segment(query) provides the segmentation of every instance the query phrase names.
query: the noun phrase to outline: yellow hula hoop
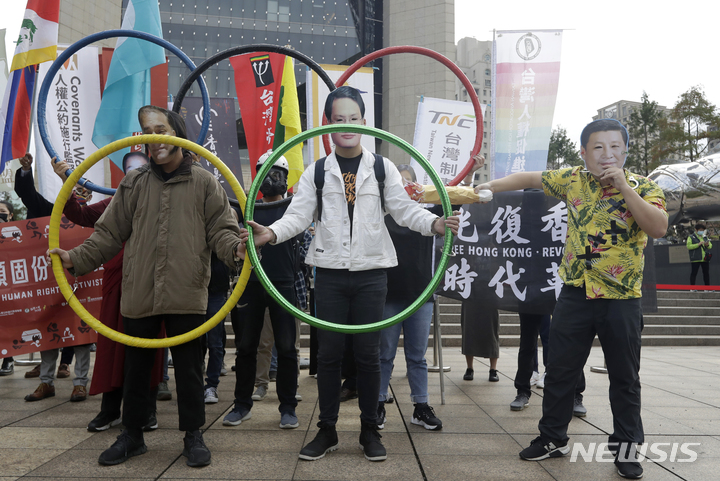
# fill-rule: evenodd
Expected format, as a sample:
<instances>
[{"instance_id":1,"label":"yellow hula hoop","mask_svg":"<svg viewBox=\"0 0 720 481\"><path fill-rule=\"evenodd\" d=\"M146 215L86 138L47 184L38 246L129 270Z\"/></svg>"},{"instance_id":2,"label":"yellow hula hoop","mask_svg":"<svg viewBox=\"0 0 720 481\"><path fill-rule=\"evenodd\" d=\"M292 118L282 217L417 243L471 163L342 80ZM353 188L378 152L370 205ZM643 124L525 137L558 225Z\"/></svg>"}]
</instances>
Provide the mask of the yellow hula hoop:
<instances>
[{"instance_id":1,"label":"yellow hula hoop","mask_svg":"<svg viewBox=\"0 0 720 481\"><path fill-rule=\"evenodd\" d=\"M69 305L81 319L100 334L112 340L129 346L145 348L162 348L178 345L192 340L209 331L223 320L239 300L247 284L251 271L250 256L246 256L238 282L226 303L213 317L197 328L181 335L162 339L152 339L133 337L109 328L91 315L74 295L65 275L59 256L55 254L51 254L53 272L59 287ZM93 153L74 170L61 189L55 202L50 221L49 249L59 248L59 228L64 207L75 185L85 172L96 163L113 152L133 145L159 143L174 145L196 153L211 162L227 180L238 199L244 213L247 198L235 176L221 160L203 147L188 140L166 135L142 135L129 137L111 143Z\"/></svg>"}]
</instances>

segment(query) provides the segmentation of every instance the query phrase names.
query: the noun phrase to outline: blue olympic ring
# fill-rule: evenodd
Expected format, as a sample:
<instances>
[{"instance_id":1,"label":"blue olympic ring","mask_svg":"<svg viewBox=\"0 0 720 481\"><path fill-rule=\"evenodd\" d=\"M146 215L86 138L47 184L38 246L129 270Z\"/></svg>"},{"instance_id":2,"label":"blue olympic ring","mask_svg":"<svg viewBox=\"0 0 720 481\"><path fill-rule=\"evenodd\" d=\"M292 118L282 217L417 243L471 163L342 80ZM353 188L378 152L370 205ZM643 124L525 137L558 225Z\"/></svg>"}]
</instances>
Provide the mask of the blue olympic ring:
<instances>
[{"instance_id":1,"label":"blue olympic ring","mask_svg":"<svg viewBox=\"0 0 720 481\"><path fill-rule=\"evenodd\" d=\"M166 40L144 32L129 30L110 30L90 35L68 47L53 63L47 73L38 95L37 115L38 119L38 127L43 144L50 157L60 158L51 144L47 130L46 107L48 94L53 80L62 65L76 52L83 47L100 40L117 37L133 37L152 42L172 52L186 64L191 71L195 70L196 66L188 56L177 47ZM203 119L197 143L202 145L209 129L211 111L208 92L203 79L199 76L198 81L200 86L203 102ZM116 190L94 184L85 178L81 178L79 183L90 190L107 195L113 195ZM72 168L65 173L68 177L72 172Z\"/></svg>"}]
</instances>

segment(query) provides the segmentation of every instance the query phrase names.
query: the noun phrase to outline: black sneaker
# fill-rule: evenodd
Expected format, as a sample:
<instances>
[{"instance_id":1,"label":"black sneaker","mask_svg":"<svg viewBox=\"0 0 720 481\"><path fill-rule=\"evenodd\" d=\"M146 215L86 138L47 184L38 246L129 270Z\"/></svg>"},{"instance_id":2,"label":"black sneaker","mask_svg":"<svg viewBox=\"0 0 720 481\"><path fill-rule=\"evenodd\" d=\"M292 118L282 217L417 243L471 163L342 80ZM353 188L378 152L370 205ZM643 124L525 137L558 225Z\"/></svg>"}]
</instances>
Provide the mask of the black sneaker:
<instances>
[{"instance_id":1,"label":"black sneaker","mask_svg":"<svg viewBox=\"0 0 720 481\"><path fill-rule=\"evenodd\" d=\"M617 453L614 462L618 470L618 474L622 477L629 479L639 479L643 477L643 469L637 458L637 454L636 445L633 443L620 443L620 449Z\"/></svg>"},{"instance_id":2,"label":"black sneaker","mask_svg":"<svg viewBox=\"0 0 720 481\"><path fill-rule=\"evenodd\" d=\"M98 460L99 464L108 466L112 465L116 465L124 462L131 457L143 454L147 452L147 447L145 444L141 433L138 439L131 436L126 429L120 434L115 443L101 454Z\"/></svg>"},{"instance_id":3,"label":"black sneaker","mask_svg":"<svg viewBox=\"0 0 720 481\"><path fill-rule=\"evenodd\" d=\"M106 430L121 423L120 416L107 413L107 412L102 411L87 425L87 430L91 432L98 432Z\"/></svg>"},{"instance_id":4,"label":"black sneaker","mask_svg":"<svg viewBox=\"0 0 720 481\"><path fill-rule=\"evenodd\" d=\"M498 371L494 369L490 369L489 372L489 381L492 382L498 382L499 380Z\"/></svg>"},{"instance_id":5,"label":"black sneaker","mask_svg":"<svg viewBox=\"0 0 720 481\"><path fill-rule=\"evenodd\" d=\"M158 429L157 412L153 410L150 415L148 422L142 429L146 432L152 431Z\"/></svg>"},{"instance_id":6,"label":"black sneaker","mask_svg":"<svg viewBox=\"0 0 720 481\"><path fill-rule=\"evenodd\" d=\"M184 440L184 448L182 455L188 458L186 464L191 467L201 467L209 465L211 462L211 454L204 442L202 434L198 429L194 431L187 431Z\"/></svg>"},{"instance_id":7,"label":"black sneaker","mask_svg":"<svg viewBox=\"0 0 720 481\"><path fill-rule=\"evenodd\" d=\"M442 429L442 422L437 417L432 407L425 403L417 403L415 406L411 422L414 424L423 426L428 430L438 430Z\"/></svg>"},{"instance_id":8,"label":"black sneaker","mask_svg":"<svg viewBox=\"0 0 720 481\"><path fill-rule=\"evenodd\" d=\"M10 375L14 373L14 360L11 358L4 358L2 364L0 368L0 376L6 376Z\"/></svg>"},{"instance_id":9,"label":"black sneaker","mask_svg":"<svg viewBox=\"0 0 720 481\"><path fill-rule=\"evenodd\" d=\"M335 426L318 423L319 431L315 438L302 449L299 454L300 459L313 461L323 458L326 453L336 450L339 445L337 433Z\"/></svg>"},{"instance_id":10,"label":"black sneaker","mask_svg":"<svg viewBox=\"0 0 720 481\"><path fill-rule=\"evenodd\" d=\"M377 425L363 422L361 426L361 433L359 439L360 444L366 458L370 461L383 461L387 459L387 454L385 448L380 440L382 436L377 431Z\"/></svg>"},{"instance_id":11,"label":"black sneaker","mask_svg":"<svg viewBox=\"0 0 720 481\"><path fill-rule=\"evenodd\" d=\"M378 404L377 415L378 429L380 430L384 429L386 421L386 417L385 402L380 400Z\"/></svg>"},{"instance_id":12,"label":"black sneaker","mask_svg":"<svg viewBox=\"0 0 720 481\"><path fill-rule=\"evenodd\" d=\"M557 446L552 442L544 442L540 435L531 442L530 446L526 448L519 453L520 458L530 461L537 461L548 458L560 457L568 453L570 450L569 446L566 444L562 446Z\"/></svg>"},{"instance_id":13,"label":"black sneaker","mask_svg":"<svg viewBox=\"0 0 720 481\"><path fill-rule=\"evenodd\" d=\"M470 381L472 381L474 377L474 370L471 368L467 368L465 373L463 377L463 380Z\"/></svg>"}]
</instances>

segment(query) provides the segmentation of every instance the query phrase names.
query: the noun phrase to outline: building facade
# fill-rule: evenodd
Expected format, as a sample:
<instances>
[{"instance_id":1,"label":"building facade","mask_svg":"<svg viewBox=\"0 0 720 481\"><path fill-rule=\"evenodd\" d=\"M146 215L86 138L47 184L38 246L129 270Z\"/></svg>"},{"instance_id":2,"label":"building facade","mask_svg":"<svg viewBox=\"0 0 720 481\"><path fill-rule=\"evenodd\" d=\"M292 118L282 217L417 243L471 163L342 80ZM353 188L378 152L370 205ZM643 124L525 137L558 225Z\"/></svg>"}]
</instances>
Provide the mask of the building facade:
<instances>
[{"instance_id":1,"label":"building facade","mask_svg":"<svg viewBox=\"0 0 720 481\"><path fill-rule=\"evenodd\" d=\"M476 182L486 182L491 180L490 149L491 116L492 82L491 70L492 66L492 41L480 41L474 38L466 37L459 40L457 46L457 64L471 82L481 104L485 105L485 114L483 120L483 138L480 152L487 161L483 169L476 174ZM455 85L455 100L470 102L470 96L462 83L456 78Z\"/></svg>"}]
</instances>

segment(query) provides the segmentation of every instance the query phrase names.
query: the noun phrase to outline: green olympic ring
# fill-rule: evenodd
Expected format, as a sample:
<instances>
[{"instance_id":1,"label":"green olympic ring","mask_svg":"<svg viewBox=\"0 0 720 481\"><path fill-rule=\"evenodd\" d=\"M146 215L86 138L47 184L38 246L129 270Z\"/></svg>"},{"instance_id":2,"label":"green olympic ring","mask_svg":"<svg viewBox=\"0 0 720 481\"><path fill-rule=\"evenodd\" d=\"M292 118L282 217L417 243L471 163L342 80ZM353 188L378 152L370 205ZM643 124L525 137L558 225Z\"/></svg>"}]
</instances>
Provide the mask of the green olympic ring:
<instances>
[{"instance_id":1,"label":"green olympic ring","mask_svg":"<svg viewBox=\"0 0 720 481\"><path fill-rule=\"evenodd\" d=\"M418 150L402 139L380 129L359 125L342 124L344 125L327 125L314 128L297 135L284 143L272 153L257 174L248 192L245 213L245 225L249 232L249 239L246 245L249 256L258 278L264 287L283 308L297 318L315 327L338 332L353 334L376 331L403 321L419 309L433 294L440 282L448 264L453 241L450 229L446 227L442 257L434 275L429 284L421 294L408 308L391 318L373 323L361 325L344 325L318 319L298 309L285 299L271 283L261 265L253 240L253 233L247 222L253 220L255 201L262 181L276 161L286 152L296 145L308 139L332 133L343 132L365 134L387 141L399 147L406 153L417 160L430 177L440 196L445 217L452 215L449 197L441 180L431 165Z\"/></svg>"}]
</instances>

